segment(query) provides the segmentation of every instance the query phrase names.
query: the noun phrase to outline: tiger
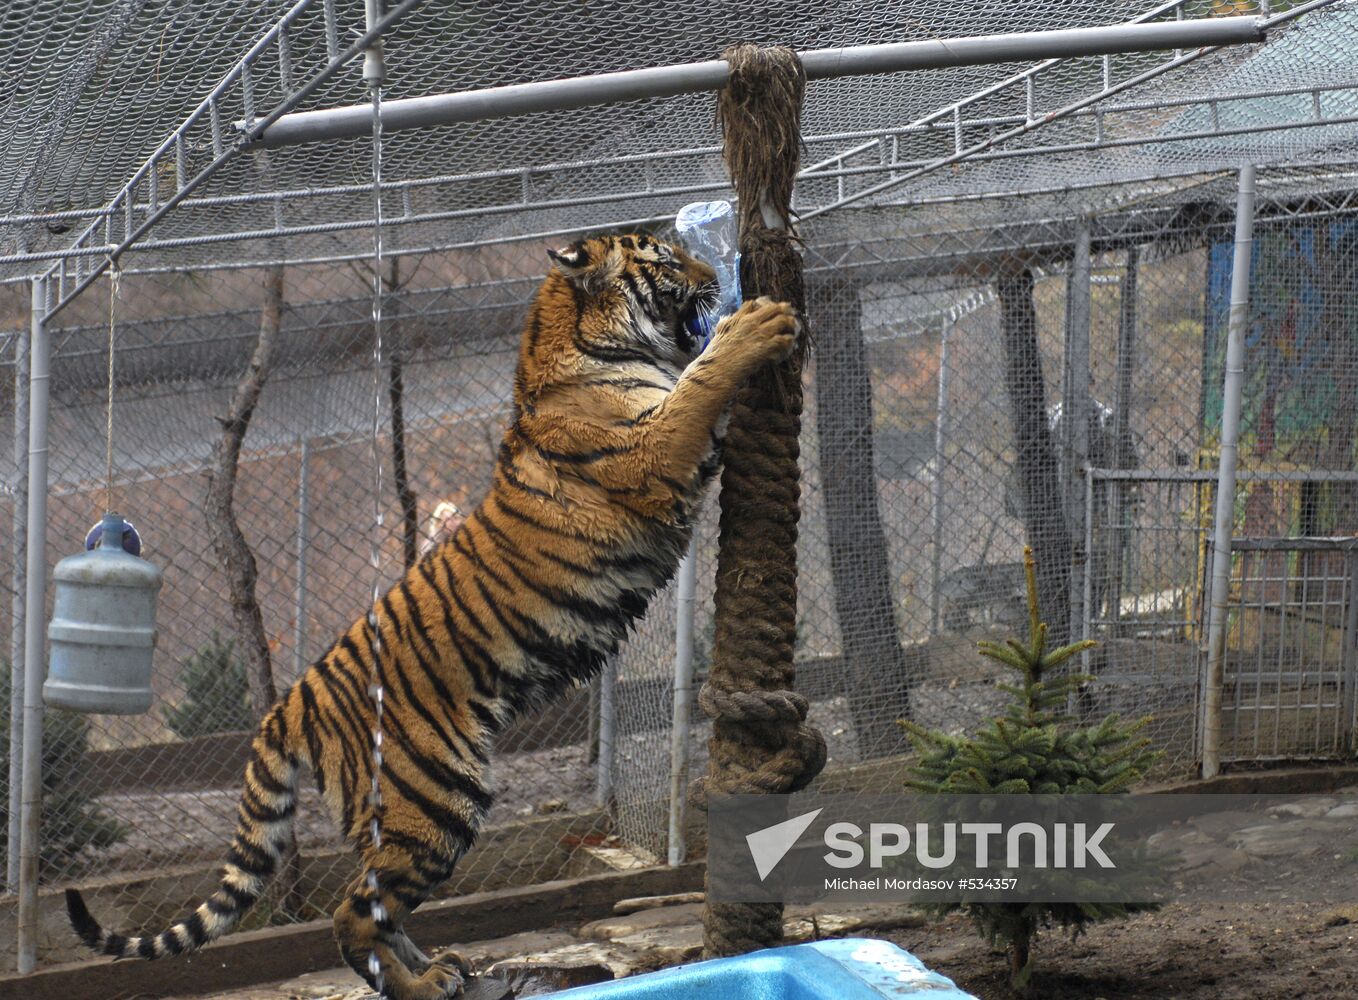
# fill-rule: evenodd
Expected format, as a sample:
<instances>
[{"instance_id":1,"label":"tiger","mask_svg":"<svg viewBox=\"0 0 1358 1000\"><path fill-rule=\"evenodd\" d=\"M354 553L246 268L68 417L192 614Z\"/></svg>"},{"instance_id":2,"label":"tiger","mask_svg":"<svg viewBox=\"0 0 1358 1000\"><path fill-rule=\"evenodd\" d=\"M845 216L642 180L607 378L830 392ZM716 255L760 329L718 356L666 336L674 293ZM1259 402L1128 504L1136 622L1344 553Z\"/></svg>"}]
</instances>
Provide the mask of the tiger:
<instances>
[{"instance_id":1,"label":"tiger","mask_svg":"<svg viewBox=\"0 0 1358 1000\"><path fill-rule=\"evenodd\" d=\"M494 799L488 773L495 737L511 722L594 677L657 592L674 574L688 543L703 489L719 466L725 422L735 395L752 373L791 354L802 324L793 306L763 298L748 301L720 322L705 349L688 331L691 319L718 300L714 270L676 246L646 234L596 236L547 253L552 263L526 314L513 381L511 410L486 497L446 540L424 555L299 678L264 717L252 742L233 834L218 888L187 917L157 935L110 933L91 915L78 889L65 893L70 925L89 948L119 958L155 959L196 950L227 932L259 898L289 843L302 767L310 767L327 807L360 857L360 871L332 915L335 936L344 962L392 1000L434 1000L458 995L471 969L452 949L427 957L402 930L405 919L445 881L474 842ZM369 687L374 667L384 695L378 805L373 807L373 731L377 715Z\"/></svg>"}]
</instances>

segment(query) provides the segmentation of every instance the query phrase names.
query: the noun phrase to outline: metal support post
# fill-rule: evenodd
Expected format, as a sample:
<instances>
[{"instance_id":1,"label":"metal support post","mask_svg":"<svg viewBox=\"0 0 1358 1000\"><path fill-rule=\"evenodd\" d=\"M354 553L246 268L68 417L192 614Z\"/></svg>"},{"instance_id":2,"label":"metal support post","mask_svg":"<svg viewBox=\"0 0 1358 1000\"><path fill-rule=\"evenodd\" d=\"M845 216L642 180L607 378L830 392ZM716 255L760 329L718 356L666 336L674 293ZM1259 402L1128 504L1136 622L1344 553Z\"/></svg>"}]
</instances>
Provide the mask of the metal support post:
<instances>
[{"instance_id":1,"label":"metal support post","mask_svg":"<svg viewBox=\"0 0 1358 1000\"><path fill-rule=\"evenodd\" d=\"M21 776L21 803L17 973L22 975L32 972L36 965L38 913L38 891L42 786L43 684L45 668L44 639L46 580L46 544L48 471L48 435L50 342L46 332L47 282L36 278L32 287L29 387L28 512L26 533L27 545L23 761Z\"/></svg>"},{"instance_id":2,"label":"metal support post","mask_svg":"<svg viewBox=\"0 0 1358 1000\"><path fill-rule=\"evenodd\" d=\"M676 645L672 715L670 791L667 859L670 867L682 864L686 856L684 827L686 818L690 713L693 689L697 538L696 531L679 566L676 588Z\"/></svg>"},{"instance_id":3,"label":"metal support post","mask_svg":"<svg viewBox=\"0 0 1358 1000\"><path fill-rule=\"evenodd\" d=\"M941 632L941 577L942 553L946 512L944 506L945 492L944 469L948 435L948 419L950 368L949 351L952 322L945 320L940 338L933 476L931 494L931 569L930 626L931 636Z\"/></svg>"},{"instance_id":4,"label":"metal support post","mask_svg":"<svg viewBox=\"0 0 1358 1000\"><path fill-rule=\"evenodd\" d=\"M294 668L296 677L300 677L308 665L307 655L308 621L308 582L307 577L310 534L310 499L309 490L310 440L303 438L299 460L299 469L296 544L295 620L294 625Z\"/></svg>"},{"instance_id":5,"label":"metal support post","mask_svg":"<svg viewBox=\"0 0 1358 1000\"><path fill-rule=\"evenodd\" d=\"M24 647L26 604L26 532L28 485L29 371L30 333L25 330L17 334L15 340L13 413L14 417L14 484L11 535L11 632L9 646L11 685L7 800L6 892L18 893L23 744L24 670Z\"/></svg>"},{"instance_id":6,"label":"metal support post","mask_svg":"<svg viewBox=\"0 0 1358 1000\"><path fill-rule=\"evenodd\" d=\"M1220 772L1221 709L1232 554L1239 433L1243 390L1245 336L1249 325L1249 292L1255 198L1255 167L1251 164L1240 168L1235 227L1234 248L1223 394L1221 434L1213 542L1206 669L1203 683L1201 724L1202 776L1209 779Z\"/></svg>"},{"instance_id":7,"label":"metal support post","mask_svg":"<svg viewBox=\"0 0 1358 1000\"><path fill-rule=\"evenodd\" d=\"M610 810L613 801L616 748L616 694L617 666L616 657L609 657L603 668L599 684L599 734L598 757L596 764L596 795L598 806Z\"/></svg>"},{"instance_id":8,"label":"metal support post","mask_svg":"<svg viewBox=\"0 0 1358 1000\"><path fill-rule=\"evenodd\" d=\"M1125 251L1125 267L1120 286L1119 321L1113 413L1115 454L1113 464L1115 468L1126 469L1132 467L1134 451L1131 425L1137 332L1137 307L1139 255L1136 245ZM1107 515L1111 522L1111 563L1108 588L1109 618L1114 624L1120 619L1123 584L1131 535L1130 516L1130 485L1119 480L1110 483L1111 507Z\"/></svg>"},{"instance_id":9,"label":"metal support post","mask_svg":"<svg viewBox=\"0 0 1358 1000\"><path fill-rule=\"evenodd\" d=\"M1086 605L1086 580L1090 567L1086 518L1089 439L1092 405L1090 386L1091 266L1091 234L1089 218L1082 217L1077 224L1072 263L1068 279L1065 377L1062 404L1062 445L1066 516L1071 538L1073 559L1070 571L1070 636L1082 636L1090 609Z\"/></svg>"}]
</instances>

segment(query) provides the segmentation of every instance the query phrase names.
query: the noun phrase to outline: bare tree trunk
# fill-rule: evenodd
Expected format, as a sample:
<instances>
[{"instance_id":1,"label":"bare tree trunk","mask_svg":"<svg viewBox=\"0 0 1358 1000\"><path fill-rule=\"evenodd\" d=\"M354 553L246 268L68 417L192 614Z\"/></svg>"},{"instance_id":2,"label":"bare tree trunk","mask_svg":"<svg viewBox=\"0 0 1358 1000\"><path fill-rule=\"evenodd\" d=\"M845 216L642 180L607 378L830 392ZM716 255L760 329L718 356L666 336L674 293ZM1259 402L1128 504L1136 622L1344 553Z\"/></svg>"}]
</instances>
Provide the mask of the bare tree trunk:
<instances>
[{"instance_id":1,"label":"bare tree trunk","mask_svg":"<svg viewBox=\"0 0 1358 1000\"><path fill-rule=\"evenodd\" d=\"M816 348L816 405L822 492L825 499L831 572L846 668L844 673L860 756L865 759L893 754L906 746L897 718L909 717L911 676L898 625L887 546L880 513L874 457L872 391L867 351L861 329L861 301L853 281L831 278L810 289L808 322Z\"/></svg>"},{"instance_id":2,"label":"bare tree trunk","mask_svg":"<svg viewBox=\"0 0 1358 1000\"><path fill-rule=\"evenodd\" d=\"M234 496L241 448L268 374L281 325L284 300L284 267L276 264L266 271L258 339L248 367L236 389L228 413L219 419L223 434L213 447L208 469L204 507L209 537L227 578L230 604L241 649L245 655L252 712L261 720L277 699L268 639L256 593L257 563L234 514ZM302 907L297 888L299 873L295 839L290 838L283 867L271 894L282 909L295 914Z\"/></svg>"},{"instance_id":3,"label":"bare tree trunk","mask_svg":"<svg viewBox=\"0 0 1358 1000\"><path fill-rule=\"evenodd\" d=\"M256 595L257 569L255 558L240 529L233 509L240 450L269 371L280 326L283 306L284 268L274 265L265 274L265 299L261 313L258 339L248 367L236 389L228 413L219 419L223 433L213 448L207 472L208 481L204 507L209 537L227 578L231 609L246 662L252 711L261 720L277 699L268 641Z\"/></svg>"},{"instance_id":4,"label":"bare tree trunk","mask_svg":"<svg viewBox=\"0 0 1358 1000\"><path fill-rule=\"evenodd\" d=\"M1030 270L1024 269L998 277L994 284L1001 308L1001 322L1006 364L1005 387L1009 400L1016 453L1015 478L1027 543L1033 549L1037 562L1039 601L1052 644L1066 644L1070 635L1070 576L1072 545L1063 507L1063 492L1058 457L1049 428L1042 362L1038 340L1033 278Z\"/></svg>"},{"instance_id":5,"label":"bare tree trunk","mask_svg":"<svg viewBox=\"0 0 1358 1000\"><path fill-rule=\"evenodd\" d=\"M405 354L403 349L399 299L393 294L401 289L399 258L391 258L389 275L384 277L385 292L391 297L386 304L386 335L391 346L388 354L394 487L401 507L404 568L409 571L418 558L419 535L417 497L410 485L408 469L404 412L404 394L403 373Z\"/></svg>"}]
</instances>

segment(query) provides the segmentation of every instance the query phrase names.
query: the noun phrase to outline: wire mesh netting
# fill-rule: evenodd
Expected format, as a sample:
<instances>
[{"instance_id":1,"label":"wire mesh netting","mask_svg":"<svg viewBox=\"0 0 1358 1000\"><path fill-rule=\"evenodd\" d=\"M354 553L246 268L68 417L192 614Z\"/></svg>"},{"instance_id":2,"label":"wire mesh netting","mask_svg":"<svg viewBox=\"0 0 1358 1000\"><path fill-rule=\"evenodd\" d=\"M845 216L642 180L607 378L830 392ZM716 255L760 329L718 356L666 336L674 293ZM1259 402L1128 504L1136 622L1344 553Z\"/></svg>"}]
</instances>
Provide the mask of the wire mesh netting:
<instances>
[{"instance_id":1,"label":"wire mesh netting","mask_svg":"<svg viewBox=\"0 0 1358 1000\"><path fill-rule=\"evenodd\" d=\"M1278 26L1265 46L986 65L811 83L799 188L813 349L804 426L797 675L831 750L825 782L864 792L901 788L909 758L897 719L961 732L993 714L1005 699L974 643L1023 625L1022 546L1042 561L1044 610L1058 636L1096 638L1080 715L1147 715L1168 776L1195 768L1238 166L1260 164L1235 533L1257 539L1316 539L1357 533L1358 323L1350 297L1358 272L1358 108L1346 45L1358 8L1339 1ZM730 196L709 95L686 95L389 134L384 152L386 367L373 376L370 150L366 139L239 153L234 123L261 117L315 80L300 109L362 103L358 71L335 61L363 30L361 3L260 3L240 12L130 0L45 3L0 21L11 95L0 113L0 319L0 439L15 443L1 489L7 665L22 666L24 599L30 277L50 267L52 361L47 541L49 564L77 549L104 505L106 355L113 315L115 376L114 497L163 571L151 712L133 717L49 714L45 727L40 962L81 956L60 916L59 888L82 885L108 925L151 926L174 916L215 880L255 716L248 659L205 501L234 393L267 342L267 379L238 463L234 506L259 571L256 586L274 684L281 690L358 614L369 594L375 446L384 463L382 563L387 576L456 526L485 492L503 429L522 314L560 237L628 224L660 230L683 201ZM759 11L706 2L646 9L646 32L619 5L419 5L386 35L391 99L711 58L732 41L773 41L801 48L1198 17L1284 15L1302 4L1233 2L952 4L917 0L890 4L790 3ZM500 739L490 831L443 891L457 893L665 863L680 788L705 769L708 727L694 707L684 774L674 770L676 591L669 587L600 679ZM1234 556L1224 701L1231 762L1350 754L1354 709L1353 555L1340 545L1268 543ZM322 917L356 869L314 793L306 792L297 831L300 857L255 923ZM708 509L698 530L694 684L701 684L711 652L716 523ZM121 274L70 296L107 254L207 167L210 173L119 260ZM8 891L16 891L13 726L0 749ZM688 812L688 857L701 857L701 813ZM15 921L10 895L0 900L0 928Z\"/></svg>"}]
</instances>

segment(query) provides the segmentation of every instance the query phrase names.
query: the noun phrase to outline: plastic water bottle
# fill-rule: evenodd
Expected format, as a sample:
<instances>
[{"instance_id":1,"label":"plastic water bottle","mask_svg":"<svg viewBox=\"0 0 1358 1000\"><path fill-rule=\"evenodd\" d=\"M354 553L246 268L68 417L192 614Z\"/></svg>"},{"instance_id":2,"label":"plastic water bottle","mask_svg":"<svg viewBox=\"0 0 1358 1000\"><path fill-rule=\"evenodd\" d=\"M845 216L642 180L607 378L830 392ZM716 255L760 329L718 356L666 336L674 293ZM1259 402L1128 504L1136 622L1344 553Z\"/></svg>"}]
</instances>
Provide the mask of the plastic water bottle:
<instances>
[{"instance_id":1,"label":"plastic water bottle","mask_svg":"<svg viewBox=\"0 0 1358 1000\"><path fill-rule=\"evenodd\" d=\"M732 205L726 201L692 203L683 207L676 216L676 228L681 244L690 255L712 267L716 273L719 289L718 301L712 308L700 312L687 323L687 330L705 348L710 341L720 320L735 311L742 302L739 273L738 229Z\"/></svg>"}]
</instances>

